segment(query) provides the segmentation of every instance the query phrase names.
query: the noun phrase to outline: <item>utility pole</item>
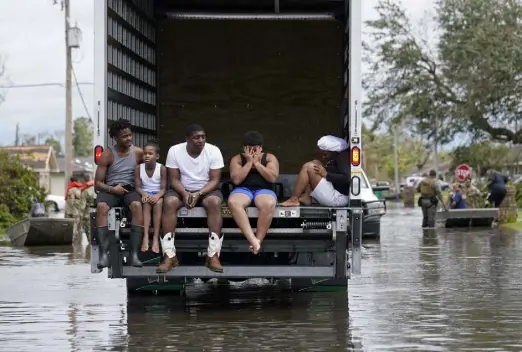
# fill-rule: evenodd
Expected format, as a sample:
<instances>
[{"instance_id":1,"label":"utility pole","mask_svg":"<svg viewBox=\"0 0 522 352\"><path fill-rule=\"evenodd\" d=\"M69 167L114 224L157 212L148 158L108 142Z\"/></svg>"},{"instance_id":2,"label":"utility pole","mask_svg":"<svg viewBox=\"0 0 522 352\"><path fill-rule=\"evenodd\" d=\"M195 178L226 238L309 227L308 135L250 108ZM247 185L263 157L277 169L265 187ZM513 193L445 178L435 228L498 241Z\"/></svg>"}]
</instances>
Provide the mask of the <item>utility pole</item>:
<instances>
[{"instance_id":1,"label":"utility pole","mask_svg":"<svg viewBox=\"0 0 522 352\"><path fill-rule=\"evenodd\" d=\"M15 139L15 146L19 146L20 144L19 126L19 123L17 123L16 126L16 130L15 134L16 132Z\"/></svg>"},{"instance_id":2,"label":"utility pole","mask_svg":"<svg viewBox=\"0 0 522 352\"><path fill-rule=\"evenodd\" d=\"M397 130L397 126L393 126L393 135L394 157L394 172L395 192L395 196L397 201L399 201L400 197L399 173L398 164L398 141Z\"/></svg>"},{"instance_id":3,"label":"utility pole","mask_svg":"<svg viewBox=\"0 0 522 352\"><path fill-rule=\"evenodd\" d=\"M436 172L437 176L437 179L439 176L439 172L438 153L438 127L437 120L435 120L434 137L434 168Z\"/></svg>"},{"instance_id":4,"label":"utility pole","mask_svg":"<svg viewBox=\"0 0 522 352\"><path fill-rule=\"evenodd\" d=\"M64 0L62 4L65 15L65 33L66 55L66 109L65 132L65 168L64 173L65 183L65 191L67 191L68 184L73 171L73 157L74 151L72 141L73 136L72 119L72 48L70 44L70 0Z\"/></svg>"}]
</instances>

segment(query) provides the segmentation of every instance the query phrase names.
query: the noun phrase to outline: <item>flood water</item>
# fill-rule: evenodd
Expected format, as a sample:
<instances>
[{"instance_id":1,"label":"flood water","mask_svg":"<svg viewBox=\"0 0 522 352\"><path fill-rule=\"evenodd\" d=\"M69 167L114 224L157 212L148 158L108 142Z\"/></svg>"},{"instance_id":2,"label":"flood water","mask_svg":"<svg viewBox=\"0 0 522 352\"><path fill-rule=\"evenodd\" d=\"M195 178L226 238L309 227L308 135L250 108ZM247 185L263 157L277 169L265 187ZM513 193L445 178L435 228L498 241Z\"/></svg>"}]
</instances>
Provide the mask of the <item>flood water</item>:
<instances>
[{"instance_id":1,"label":"flood water","mask_svg":"<svg viewBox=\"0 0 522 352\"><path fill-rule=\"evenodd\" d=\"M283 294L260 280L225 288L201 284L191 288L186 303L178 297L152 296L132 298L127 297L123 280L108 280L105 273L97 275L90 274L86 247L34 249L15 249L0 246L0 351L293 351L522 351L522 249L519 243L522 235L495 230L473 231L420 230L420 209L390 209L384 220L381 242L364 241L363 274L349 281L349 293Z\"/></svg>"}]
</instances>

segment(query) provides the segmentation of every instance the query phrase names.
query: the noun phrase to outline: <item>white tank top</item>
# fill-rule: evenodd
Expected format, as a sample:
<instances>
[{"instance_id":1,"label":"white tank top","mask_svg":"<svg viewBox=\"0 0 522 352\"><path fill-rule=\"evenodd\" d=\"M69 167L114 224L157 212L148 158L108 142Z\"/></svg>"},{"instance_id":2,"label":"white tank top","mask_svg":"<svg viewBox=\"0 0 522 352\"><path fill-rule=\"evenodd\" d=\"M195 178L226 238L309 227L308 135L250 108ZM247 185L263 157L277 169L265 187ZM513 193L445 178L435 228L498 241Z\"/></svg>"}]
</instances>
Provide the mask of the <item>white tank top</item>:
<instances>
[{"instance_id":1,"label":"white tank top","mask_svg":"<svg viewBox=\"0 0 522 352\"><path fill-rule=\"evenodd\" d=\"M156 162L156 167L151 178L147 175L145 167L145 163L140 164L140 176L142 183L142 188L144 192L148 192L157 193L161 190L161 168L162 164Z\"/></svg>"}]
</instances>

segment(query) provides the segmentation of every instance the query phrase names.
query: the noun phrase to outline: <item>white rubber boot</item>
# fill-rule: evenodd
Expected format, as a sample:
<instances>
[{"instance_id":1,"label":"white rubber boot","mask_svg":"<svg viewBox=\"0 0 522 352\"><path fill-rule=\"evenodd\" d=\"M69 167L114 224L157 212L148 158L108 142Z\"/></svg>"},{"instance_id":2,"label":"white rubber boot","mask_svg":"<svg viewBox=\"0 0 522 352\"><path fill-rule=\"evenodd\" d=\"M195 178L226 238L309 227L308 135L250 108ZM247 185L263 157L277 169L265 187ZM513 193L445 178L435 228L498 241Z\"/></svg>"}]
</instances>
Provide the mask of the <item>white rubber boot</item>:
<instances>
[{"instance_id":1,"label":"white rubber boot","mask_svg":"<svg viewBox=\"0 0 522 352\"><path fill-rule=\"evenodd\" d=\"M163 259L156 271L159 273L165 273L171 270L171 269L179 264L176 254L176 249L174 243L174 237L175 239L174 233L171 232L164 235L160 240L161 245L163 254Z\"/></svg>"}]
</instances>

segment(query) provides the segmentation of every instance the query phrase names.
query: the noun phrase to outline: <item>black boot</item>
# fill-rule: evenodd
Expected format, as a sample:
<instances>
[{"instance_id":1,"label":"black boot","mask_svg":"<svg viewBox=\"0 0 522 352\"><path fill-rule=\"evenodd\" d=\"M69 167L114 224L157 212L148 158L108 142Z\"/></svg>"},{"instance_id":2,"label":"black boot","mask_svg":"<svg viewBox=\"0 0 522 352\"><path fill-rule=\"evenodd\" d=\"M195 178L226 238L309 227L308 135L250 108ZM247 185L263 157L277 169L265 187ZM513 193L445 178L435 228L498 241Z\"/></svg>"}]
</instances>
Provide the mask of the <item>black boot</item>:
<instances>
[{"instance_id":1,"label":"black boot","mask_svg":"<svg viewBox=\"0 0 522 352\"><path fill-rule=\"evenodd\" d=\"M140 226L132 225L130 235L130 265L136 267L142 267L143 263L139 260L138 255L142 243L144 227Z\"/></svg>"},{"instance_id":2,"label":"black boot","mask_svg":"<svg viewBox=\"0 0 522 352\"><path fill-rule=\"evenodd\" d=\"M97 265L99 269L101 269L109 266L109 258L108 254L109 246L109 232L108 225L104 227L98 227L96 232L97 234L97 238L99 246L99 262Z\"/></svg>"}]
</instances>

